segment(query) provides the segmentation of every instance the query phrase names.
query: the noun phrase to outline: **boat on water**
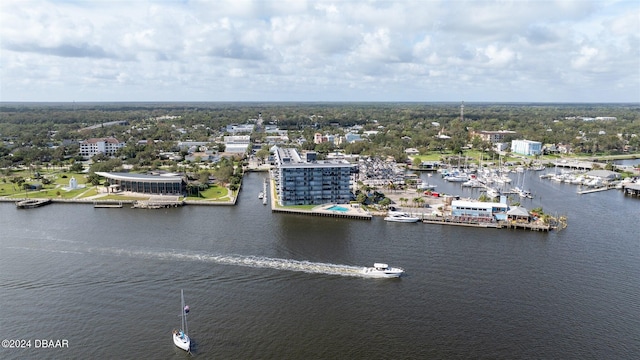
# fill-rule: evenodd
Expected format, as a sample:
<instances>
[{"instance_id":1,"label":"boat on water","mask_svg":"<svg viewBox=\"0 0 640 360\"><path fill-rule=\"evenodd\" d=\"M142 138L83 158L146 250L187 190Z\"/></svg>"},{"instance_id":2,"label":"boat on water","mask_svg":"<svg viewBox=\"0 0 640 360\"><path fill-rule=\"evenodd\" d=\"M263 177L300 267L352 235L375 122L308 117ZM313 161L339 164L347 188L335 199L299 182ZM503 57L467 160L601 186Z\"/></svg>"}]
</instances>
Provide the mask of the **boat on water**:
<instances>
[{"instance_id":1,"label":"boat on water","mask_svg":"<svg viewBox=\"0 0 640 360\"><path fill-rule=\"evenodd\" d=\"M386 221L396 222L413 223L417 222L421 219L420 218L412 216L404 212L393 211L389 211L387 215L384 219Z\"/></svg>"},{"instance_id":2,"label":"boat on water","mask_svg":"<svg viewBox=\"0 0 640 360\"><path fill-rule=\"evenodd\" d=\"M369 277L386 278L393 278L400 277L405 271L401 268L395 268L388 265L384 263L374 263L374 267L364 267L362 271L363 274Z\"/></svg>"},{"instance_id":3,"label":"boat on water","mask_svg":"<svg viewBox=\"0 0 640 360\"><path fill-rule=\"evenodd\" d=\"M419 190L425 191L426 190L434 190L437 186L438 185L426 183L422 183L418 185L417 188Z\"/></svg>"},{"instance_id":4,"label":"boat on water","mask_svg":"<svg viewBox=\"0 0 640 360\"><path fill-rule=\"evenodd\" d=\"M264 195L263 191L262 193L261 191L258 196L259 199L263 199Z\"/></svg>"},{"instance_id":5,"label":"boat on water","mask_svg":"<svg viewBox=\"0 0 640 360\"><path fill-rule=\"evenodd\" d=\"M528 190L518 187L514 187L513 190L520 198L529 198L529 199L533 198L532 193Z\"/></svg>"},{"instance_id":6,"label":"boat on water","mask_svg":"<svg viewBox=\"0 0 640 360\"><path fill-rule=\"evenodd\" d=\"M185 305L184 298L184 294L182 289L181 291L181 329L173 329L172 335L174 344L179 348L188 352L190 351L190 339L188 335L187 322L187 315L190 309L188 305Z\"/></svg>"}]
</instances>

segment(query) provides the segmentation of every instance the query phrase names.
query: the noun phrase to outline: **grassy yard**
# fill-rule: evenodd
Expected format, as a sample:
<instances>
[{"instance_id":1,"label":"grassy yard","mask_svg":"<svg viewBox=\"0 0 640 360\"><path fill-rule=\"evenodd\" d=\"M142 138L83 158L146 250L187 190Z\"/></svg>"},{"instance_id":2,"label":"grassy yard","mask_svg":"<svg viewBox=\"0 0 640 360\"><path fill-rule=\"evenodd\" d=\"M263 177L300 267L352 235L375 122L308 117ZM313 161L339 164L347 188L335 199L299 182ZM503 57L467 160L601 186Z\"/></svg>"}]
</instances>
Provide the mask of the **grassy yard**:
<instances>
[{"instance_id":1,"label":"grassy yard","mask_svg":"<svg viewBox=\"0 0 640 360\"><path fill-rule=\"evenodd\" d=\"M5 196L17 198L22 198L26 197L33 198L60 198L67 199L75 197L90 189L85 187L68 191L63 188L68 186L72 176L76 179L78 185L86 185L86 174L63 172L43 169L39 171L40 177L34 179L35 173L30 170L23 170L13 171L0 175L0 196ZM37 184L41 185L41 190L35 190L25 191L23 187L17 183L11 182L19 178L24 180L24 184L36 185ZM83 195L82 197L98 194L95 188L93 193L89 192ZM49 184L43 185L43 179L49 180Z\"/></svg>"},{"instance_id":2,"label":"grassy yard","mask_svg":"<svg viewBox=\"0 0 640 360\"><path fill-rule=\"evenodd\" d=\"M5 193L2 192L2 188L0 186L0 196L6 196L14 198L56 198L61 199L84 198L98 194L97 189L94 187L77 189L68 191L62 188L49 185L40 190L24 191L24 190Z\"/></svg>"},{"instance_id":3,"label":"grassy yard","mask_svg":"<svg viewBox=\"0 0 640 360\"><path fill-rule=\"evenodd\" d=\"M216 185L214 185L209 187L209 188L205 190L200 192L200 196L189 196L184 200L202 200L223 201L228 201L231 199L231 195L229 189L225 187L223 187Z\"/></svg>"}]
</instances>

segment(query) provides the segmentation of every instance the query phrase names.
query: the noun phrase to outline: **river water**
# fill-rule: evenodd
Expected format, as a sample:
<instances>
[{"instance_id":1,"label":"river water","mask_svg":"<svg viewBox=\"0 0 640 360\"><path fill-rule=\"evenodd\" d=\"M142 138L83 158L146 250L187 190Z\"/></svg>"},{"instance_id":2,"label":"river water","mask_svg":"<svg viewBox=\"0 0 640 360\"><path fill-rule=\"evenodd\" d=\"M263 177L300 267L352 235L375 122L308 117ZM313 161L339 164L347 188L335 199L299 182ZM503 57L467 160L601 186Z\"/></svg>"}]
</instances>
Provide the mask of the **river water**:
<instances>
[{"instance_id":1,"label":"river water","mask_svg":"<svg viewBox=\"0 0 640 360\"><path fill-rule=\"evenodd\" d=\"M235 359L633 359L640 352L640 201L615 190L578 196L576 186L538 179L539 172L527 172L526 183L536 198L521 203L529 209L542 206L545 212L568 216L568 229L548 233L500 229L482 229L426 224L387 223L380 218L365 221L273 213L257 197L266 173L247 173L237 206L187 206L175 209L95 209L90 205L52 204L38 209L18 210L12 203L0 203L0 339L31 340L28 348L0 348L1 359L82 359L185 359L191 356L173 346L170 330L180 326L180 288L191 310L188 320L193 357ZM405 268L407 275L397 279L371 279L357 276L356 269L380 261ZM478 192L422 174L423 179L439 185L438 191L476 197ZM69 347L43 348L42 340L66 340Z\"/></svg>"}]
</instances>

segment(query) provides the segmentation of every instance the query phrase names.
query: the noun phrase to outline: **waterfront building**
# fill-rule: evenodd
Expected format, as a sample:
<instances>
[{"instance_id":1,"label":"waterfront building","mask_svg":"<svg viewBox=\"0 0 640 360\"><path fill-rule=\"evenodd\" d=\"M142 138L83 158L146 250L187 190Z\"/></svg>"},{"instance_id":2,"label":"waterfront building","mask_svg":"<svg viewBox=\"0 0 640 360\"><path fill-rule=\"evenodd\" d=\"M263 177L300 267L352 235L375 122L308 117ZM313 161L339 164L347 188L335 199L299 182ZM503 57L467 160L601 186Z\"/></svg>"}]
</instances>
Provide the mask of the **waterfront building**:
<instances>
[{"instance_id":1,"label":"waterfront building","mask_svg":"<svg viewBox=\"0 0 640 360\"><path fill-rule=\"evenodd\" d=\"M506 220L509 207L506 203L502 202L501 203L468 201L464 200L453 200L451 204L451 212L453 217L465 217L478 218L502 220Z\"/></svg>"},{"instance_id":2,"label":"waterfront building","mask_svg":"<svg viewBox=\"0 0 640 360\"><path fill-rule=\"evenodd\" d=\"M618 180L622 177L621 176L620 174L614 171L606 170L594 170L587 172L585 175L586 177L594 179L598 179L604 182L609 182L613 181Z\"/></svg>"},{"instance_id":3,"label":"waterfront building","mask_svg":"<svg viewBox=\"0 0 640 360\"><path fill-rule=\"evenodd\" d=\"M109 187L115 191L125 191L148 194L177 195L182 195L185 189L186 183L181 176L174 174L159 174L161 175L145 174L122 173L114 172L96 172L96 174L105 178L111 185Z\"/></svg>"},{"instance_id":4,"label":"waterfront building","mask_svg":"<svg viewBox=\"0 0 640 360\"><path fill-rule=\"evenodd\" d=\"M358 172L358 166L343 160L317 160L315 151L306 153L303 159L294 148L276 148L275 155L276 172L275 177L278 202L280 206L299 205L306 205L332 203L346 204L352 200L351 184L353 175Z\"/></svg>"},{"instance_id":5,"label":"waterfront building","mask_svg":"<svg viewBox=\"0 0 640 360\"><path fill-rule=\"evenodd\" d=\"M100 153L110 156L113 156L119 149L124 147L125 143L118 141L116 138L110 137L106 138L92 138L84 141L80 143L80 156L86 159L90 158Z\"/></svg>"},{"instance_id":6,"label":"waterfront building","mask_svg":"<svg viewBox=\"0 0 640 360\"><path fill-rule=\"evenodd\" d=\"M526 140L513 140L511 144L511 152L523 155L538 155L542 154L542 144L541 142Z\"/></svg>"}]
</instances>

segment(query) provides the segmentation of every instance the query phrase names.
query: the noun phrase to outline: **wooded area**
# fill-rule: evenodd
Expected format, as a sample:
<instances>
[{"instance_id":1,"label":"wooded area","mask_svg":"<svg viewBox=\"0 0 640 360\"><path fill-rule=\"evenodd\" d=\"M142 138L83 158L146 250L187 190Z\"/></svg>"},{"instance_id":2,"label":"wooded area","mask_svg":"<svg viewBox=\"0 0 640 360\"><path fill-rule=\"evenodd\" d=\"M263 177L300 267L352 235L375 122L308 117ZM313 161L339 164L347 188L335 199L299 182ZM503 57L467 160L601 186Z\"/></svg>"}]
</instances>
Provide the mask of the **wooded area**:
<instances>
[{"instance_id":1,"label":"wooded area","mask_svg":"<svg viewBox=\"0 0 640 360\"><path fill-rule=\"evenodd\" d=\"M86 139L112 136L127 143L120 153L120 161L141 166L157 167L171 162L159 159L159 153L165 151L180 151L176 146L177 141L190 140L215 143L225 132L226 125L246 123L261 116L265 124L272 124L289 133L290 145L317 151L322 155L339 149L346 153L393 157L400 162L406 159L405 148L417 148L421 154L439 152L460 153L470 145L475 149L488 150L491 145L470 137L471 131L490 130L511 130L518 134L504 140L525 139L550 144L569 144L575 154L604 155L638 151L640 145L640 104L633 104L465 103L463 120L460 113L460 103L177 103L0 103L0 168L22 165L58 165L80 160L78 156L78 143ZM338 145L331 143L313 144L314 133L343 135L348 131L359 133L370 132L362 141ZM264 144L265 133L259 130L251 135L252 141ZM100 125L121 120L121 125ZM613 120L596 120L597 117L617 118ZM438 138L439 133L449 138Z\"/></svg>"}]
</instances>

